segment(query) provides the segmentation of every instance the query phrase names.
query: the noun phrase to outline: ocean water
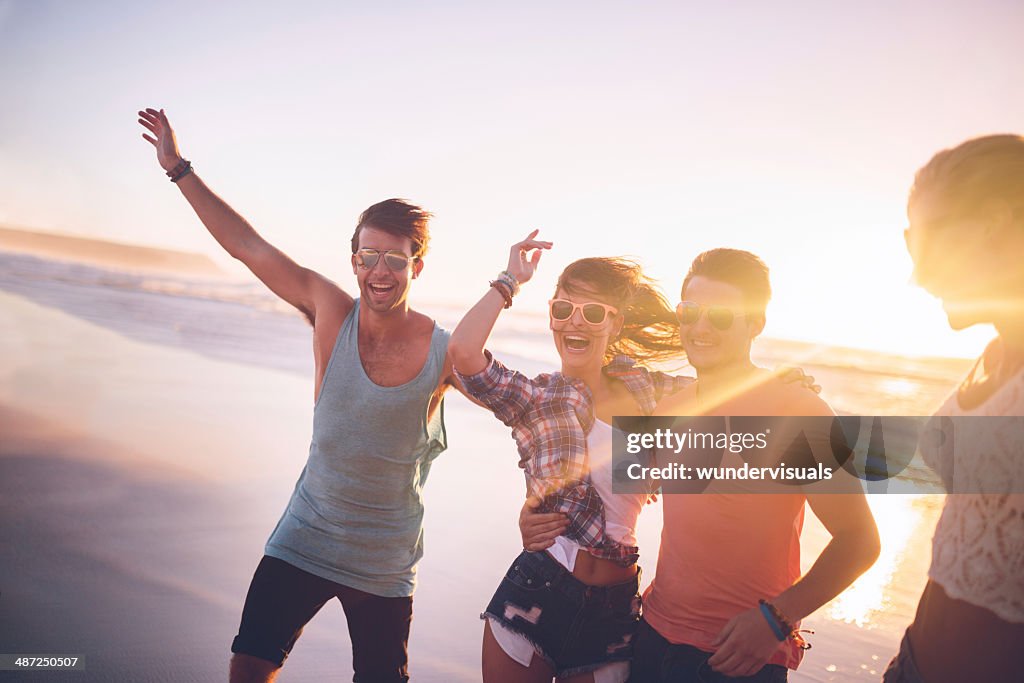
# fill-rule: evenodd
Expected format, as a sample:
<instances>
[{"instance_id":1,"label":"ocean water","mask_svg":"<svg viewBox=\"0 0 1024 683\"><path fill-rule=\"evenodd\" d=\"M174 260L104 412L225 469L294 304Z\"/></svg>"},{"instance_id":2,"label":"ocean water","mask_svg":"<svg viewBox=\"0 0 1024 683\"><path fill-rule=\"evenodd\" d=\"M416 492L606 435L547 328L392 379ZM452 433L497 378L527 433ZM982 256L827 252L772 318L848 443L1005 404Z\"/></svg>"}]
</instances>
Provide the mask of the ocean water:
<instances>
[{"instance_id":1,"label":"ocean water","mask_svg":"<svg viewBox=\"0 0 1024 683\"><path fill-rule=\"evenodd\" d=\"M414 681L469 681L478 679L480 626L477 615L519 545L515 522L524 492L513 446L505 427L460 397L448 399L449 451L437 462L427 489L426 555L422 564L411 646ZM304 319L256 283L118 272L19 254L0 254L0 291L45 309L58 311L139 344L181 351L221 363L285 373L298 382L312 382L310 330ZM932 531L942 504L941 495L877 495L870 500L883 540L882 555L874 567L850 588L806 620L804 626L815 630L813 648L791 681L878 680L910 619L926 577ZM823 396L840 412L875 415L926 415L934 410L968 368L969 361L904 357L767 338L756 343L755 357L763 365L796 364L814 376L823 388ZM209 600L240 608L252 564L270 527L263 523L279 514L304 460L305 444L296 442L294 452L275 460L267 489L244 499L258 521L244 559L226 559L222 580L236 592ZM529 374L553 369L556 359L543 312L510 311L499 323L490 345L507 363ZM344 669L348 662L340 609L313 620L280 680L300 680ZM639 536L646 583L653 577L661 526L660 505L651 506L642 516ZM151 680L208 680L208 671L161 657L153 643ZM828 534L810 514L802 539L805 571L828 541ZM416 304L451 329L462 313L459 308ZM209 662L225 655L231 632L210 646ZM195 551L215 556L217 535L207 530L205 545ZM206 580L203 568L185 562L197 585ZM118 659L110 655L105 666L116 672ZM162 510L173 527L175 509Z\"/></svg>"},{"instance_id":2,"label":"ocean water","mask_svg":"<svg viewBox=\"0 0 1024 683\"><path fill-rule=\"evenodd\" d=\"M279 369L305 376L312 368L308 328L301 316L257 281L211 280L106 270L92 266L0 251L0 289L45 306L60 309L138 340L186 348L209 357ZM754 348L755 361L765 366L798 365L814 376L823 387L823 394L838 412L871 415L930 415L971 364L966 359L917 358L789 340L759 339ZM491 339L491 346L527 373L550 370L558 361L548 333L546 312L512 310L503 314ZM443 327L454 328L464 309L416 301L417 308L432 315ZM693 374L685 365L678 370Z\"/></svg>"}]
</instances>

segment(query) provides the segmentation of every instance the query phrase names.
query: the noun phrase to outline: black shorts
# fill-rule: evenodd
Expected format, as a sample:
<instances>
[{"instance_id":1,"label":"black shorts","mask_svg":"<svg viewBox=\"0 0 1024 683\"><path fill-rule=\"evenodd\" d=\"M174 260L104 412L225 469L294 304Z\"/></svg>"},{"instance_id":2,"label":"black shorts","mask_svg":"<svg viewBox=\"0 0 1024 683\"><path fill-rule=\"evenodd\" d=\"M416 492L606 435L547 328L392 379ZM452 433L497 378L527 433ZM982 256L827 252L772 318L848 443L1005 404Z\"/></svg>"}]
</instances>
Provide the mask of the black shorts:
<instances>
[{"instance_id":1,"label":"black shorts","mask_svg":"<svg viewBox=\"0 0 1024 683\"><path fill-rule=\"evenodd\" d=\"M354 681L390 682L403 683L408 680L408 659L407 644L412 615L412 597L385 597L374 595L318 577L277 558L264 556L256 569L245 601L239 631L231 646L231 652L249 655L282 665L305 626L329 599L338 598L346 615L353 653Z\"/></svg>"}]
</instances>

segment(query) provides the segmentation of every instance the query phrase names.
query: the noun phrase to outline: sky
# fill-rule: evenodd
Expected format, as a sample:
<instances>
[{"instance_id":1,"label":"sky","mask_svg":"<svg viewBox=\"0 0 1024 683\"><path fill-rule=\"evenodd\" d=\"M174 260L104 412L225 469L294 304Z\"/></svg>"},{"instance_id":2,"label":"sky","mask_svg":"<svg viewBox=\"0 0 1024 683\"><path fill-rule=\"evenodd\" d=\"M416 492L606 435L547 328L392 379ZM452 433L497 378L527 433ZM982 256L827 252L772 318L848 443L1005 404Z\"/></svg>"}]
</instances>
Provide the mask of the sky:
<instances>
[{"instance_id":1,"label":"sky","mask_svg":"<svg viewBox=\"0 0 1024 683\"><path fill-rule=\"evenodd\" d=\"M543 312L559 270L574 259L596 255L634 255L674 300L691 259L703 250L724 245L754 251L771 266L774 292L766 335L925 355L977 355L992 330L950 331L938 302L910 284L910 262L903 243L906 197L915 171L937 151L982 134L1022 131L1024 103L1018 70L1024 61L1024 4L1017 2L820 2L508 3L176 2L172 3L0 0L0 223L205 253L236 271L161 171L134 115L141 107L165 108L184 152L203 179L271 241L296 259L353 289L348 242L360 211L385 197L406 197L435 213L431 250L411 300L470 306L505 263L509 246L535 227L556 244L515 305Z\"/></svg>"}]
</instances>

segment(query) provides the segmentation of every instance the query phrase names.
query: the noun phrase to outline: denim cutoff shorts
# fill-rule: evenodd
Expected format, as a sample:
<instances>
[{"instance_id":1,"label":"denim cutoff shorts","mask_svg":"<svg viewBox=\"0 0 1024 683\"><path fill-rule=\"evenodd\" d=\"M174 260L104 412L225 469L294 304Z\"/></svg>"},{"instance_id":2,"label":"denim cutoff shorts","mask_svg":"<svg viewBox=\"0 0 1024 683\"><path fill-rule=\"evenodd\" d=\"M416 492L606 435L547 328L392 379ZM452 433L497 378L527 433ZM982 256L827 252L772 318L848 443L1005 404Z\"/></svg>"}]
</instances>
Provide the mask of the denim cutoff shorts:
<instances>
[{"instance_id":1,"label":"denim cutoff shorts","mask_svg":"<svg viewBox=\"0 0 1024 683\"><path fill-rule=\"evenodd\" d=\"M639 573L627 582L608 586L589 586L580 581L545 551L534 552L524 551L511 565L481 618L491 618L530 641L545 660L553 666L557 677L565 677L594 670L609 662L628 661L632 656L632 642L640 616Z\"/></svg>"}]
</instances>

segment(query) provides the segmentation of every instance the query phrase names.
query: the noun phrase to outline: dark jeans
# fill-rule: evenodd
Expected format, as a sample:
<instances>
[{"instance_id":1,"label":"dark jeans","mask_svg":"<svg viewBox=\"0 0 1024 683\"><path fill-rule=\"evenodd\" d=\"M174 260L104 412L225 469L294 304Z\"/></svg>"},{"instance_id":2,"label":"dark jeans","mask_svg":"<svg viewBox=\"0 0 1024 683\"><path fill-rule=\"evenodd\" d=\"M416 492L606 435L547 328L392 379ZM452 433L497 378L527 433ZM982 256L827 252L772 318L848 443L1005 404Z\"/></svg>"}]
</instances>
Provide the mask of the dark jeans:
<instances>
[{"instance_id":1,"label":"dark jeans","mask_svg":"<svg viewBox=\"0 0 1024 683\"><path fill-rule=\"evenodd\" d=\"M671 644L649 625L645 620L641 619L634 643L634 656L629 683L723 683L727 682L760 683L782 683L788 680L788 669L779 665L767 664L754 675L745 677L729 677L715 672L706 663L713 653L703 651L688 645Z\"/></svg>"},{"instance_id":2,"label":"dark jeans","mask_svg":"<svg viewBox=\"0 0 1024 683\"><path fill-rule=\"evenodd\" d=\"M305 626L329 599L338 598L345 612L352 644L354 677L355 683L405 683L408 679L408 663L407 644L412 615L412 597L391 598L373 595L318 577L279 559L264 556L254 574L244 606L239 631L232 644L231 651L256 657L281 665L288 655Z\"/></svg>"},{"instance_id":3,"label":"dark jeans","mask_svg":"<svg viewBox=\"0 0 1024 683\"><path fill-rule=\"evenodd\" d=\"M510 630L523 635L537 648L540 655L554 667L558 678L595 670L608 662L627 661L631 658L631 644L640 613L639 575L624 583L599 587L585 585L544 551L532 552L524 551L512 564L482 616L490 617Z\"/></svg>"}]
</instances>

